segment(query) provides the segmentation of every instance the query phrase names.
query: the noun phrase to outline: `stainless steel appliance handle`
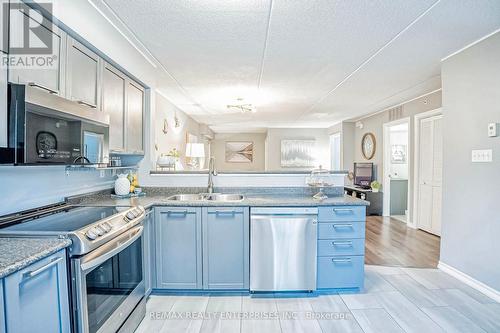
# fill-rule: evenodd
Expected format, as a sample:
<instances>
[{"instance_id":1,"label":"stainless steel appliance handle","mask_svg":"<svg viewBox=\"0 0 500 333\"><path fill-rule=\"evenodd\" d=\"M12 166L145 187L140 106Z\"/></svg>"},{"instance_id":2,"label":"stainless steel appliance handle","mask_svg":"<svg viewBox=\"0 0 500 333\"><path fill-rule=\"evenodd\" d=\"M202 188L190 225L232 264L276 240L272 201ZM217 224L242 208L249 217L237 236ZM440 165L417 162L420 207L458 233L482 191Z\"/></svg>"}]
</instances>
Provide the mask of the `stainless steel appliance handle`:
<instances>
[{"instance_id":1,"label":"stainless steel appliance handle","mask_svg":"<svg viewBox=\"0 0 500 333\"><path fill-rule=\"evenodd\" d=\"M58 92L45 86L38 84L34 82L30 82L29 81L28 86L38 88L46 91L51 94L58 94Z\"/></svg>"},{"instance_id":2,"label":"stainless steel appliance handle","mask_svg":"<svg viewBox=\"0 0 500 333\"><path fill-rule=\"evenodd\" d=\"M50 268L56 265L64 259L62 257L59 257L52 259L50 262L43 266L37 269L23 273L23 280L32 278L40 274Z\"/></svg>"},{"instance_id":3,"label":"stainless steel appliance handle","mask_svg":"<svg viewBox=\"0 0 500 333\"><path fill-rule=\"evenodd\" d=\"M82 100L77 100L76 102L81 105L84 105L94 109L98 107L97 106L93 104L86 102Z\"/></svg>"},{"instance_id":4,"label":"stainless steel appliance handle","mask_svg":"<svg viewBox=\"0 0 500 333\"><path fill-rule=\"evenodd\" d=\"M103 245L82 258L82 263L81 261L80 267L83 272L89 271L107 260L120 252L142 236L144 227L142 225L137 227L136 227L121 235L112 241Z\"/></svg>"}]
</instances>

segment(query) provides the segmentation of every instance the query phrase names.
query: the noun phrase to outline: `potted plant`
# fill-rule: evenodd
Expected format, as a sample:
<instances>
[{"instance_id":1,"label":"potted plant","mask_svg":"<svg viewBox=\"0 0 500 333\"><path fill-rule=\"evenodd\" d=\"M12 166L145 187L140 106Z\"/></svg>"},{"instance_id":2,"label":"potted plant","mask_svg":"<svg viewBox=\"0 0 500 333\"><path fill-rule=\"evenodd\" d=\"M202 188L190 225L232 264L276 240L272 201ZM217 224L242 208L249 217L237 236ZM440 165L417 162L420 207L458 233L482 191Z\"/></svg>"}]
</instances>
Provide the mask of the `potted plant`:
<instances>
[{"instance_id":1,"label":"potted plant","mask_svg":"<svg viewBox=\"0 0 500 333\"><path fill-rule=\"evenodd\" d=\"M381 188L381 184L377 181L373 181L372 183L371 181L371 186L372 192L379 192L380 188Z\"/></svg>"}]
</instances>

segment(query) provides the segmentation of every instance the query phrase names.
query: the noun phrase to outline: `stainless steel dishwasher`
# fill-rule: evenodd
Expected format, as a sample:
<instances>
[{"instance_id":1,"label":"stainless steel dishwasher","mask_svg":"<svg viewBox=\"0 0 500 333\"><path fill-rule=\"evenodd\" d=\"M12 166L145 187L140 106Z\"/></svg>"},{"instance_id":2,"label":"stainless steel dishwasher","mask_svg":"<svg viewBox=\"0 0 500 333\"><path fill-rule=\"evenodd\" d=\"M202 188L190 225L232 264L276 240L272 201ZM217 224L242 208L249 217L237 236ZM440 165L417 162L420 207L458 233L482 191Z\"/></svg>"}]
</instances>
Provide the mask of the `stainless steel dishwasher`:
<instances>
[{"instance_id":1,"label":"stainless steel dishwasher","mask_svg":"<svg viewBox=\"0 0 500 333\"><path fill-rule=\"evenodd\" d=\"M316 289L317 220L318 208L251 208L250 249L250 291L312 291Z\"/></svg>"}]
</instances>

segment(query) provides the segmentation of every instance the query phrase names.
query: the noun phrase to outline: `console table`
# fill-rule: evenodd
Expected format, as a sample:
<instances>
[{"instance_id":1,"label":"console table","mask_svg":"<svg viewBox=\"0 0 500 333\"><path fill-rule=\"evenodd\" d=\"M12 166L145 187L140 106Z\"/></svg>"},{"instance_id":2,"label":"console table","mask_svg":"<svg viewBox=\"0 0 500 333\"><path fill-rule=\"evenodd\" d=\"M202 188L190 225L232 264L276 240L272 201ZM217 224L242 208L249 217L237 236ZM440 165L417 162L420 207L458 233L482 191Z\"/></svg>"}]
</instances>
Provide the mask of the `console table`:
<instances>
[{"instance_id":1,"label":"console table","mask_svg":"<svg viewBox=\"0 0 500 333\"><path fill-rule=\"evenodd\" d=\"M383 213L383 192L374 192L370 189L366 189L359 187L346 185L348 186L344 186L345 194L356 197L370 202L370 206L367 207L366 212L367 215L376 215L381 216Z\"/></svg>"}]
</instances>

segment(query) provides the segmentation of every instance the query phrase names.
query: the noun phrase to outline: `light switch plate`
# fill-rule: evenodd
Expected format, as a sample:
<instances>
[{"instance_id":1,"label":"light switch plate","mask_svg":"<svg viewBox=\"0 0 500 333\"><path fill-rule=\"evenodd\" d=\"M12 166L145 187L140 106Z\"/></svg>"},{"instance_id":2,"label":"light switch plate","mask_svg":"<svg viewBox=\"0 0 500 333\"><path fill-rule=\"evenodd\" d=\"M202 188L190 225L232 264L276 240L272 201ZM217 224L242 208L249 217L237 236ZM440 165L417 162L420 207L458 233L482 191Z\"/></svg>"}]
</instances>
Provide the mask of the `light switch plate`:
<instances>
[{"instance_id":1,"label":"light switch plate","mask_svg":"<svg viewBox=\"0 0 500 333\"><path fill-rule=\"evenodd\" d=\"M492 162L493 157L493 153L492 149L486 149L484 150L472 150L472 162L479 163L485 163Z\"/></svg>"},{"instance_id":2,"label":"light switch plate","mask_svg":"<svg viewBox=\"0 0 500 333\"><path fill-rule=\"evenodd\" d=\"M492 123L488 124L488 136L491 137L498 137L500 134L500 124L498 123Z\"/></svg>"}]
</instances>

